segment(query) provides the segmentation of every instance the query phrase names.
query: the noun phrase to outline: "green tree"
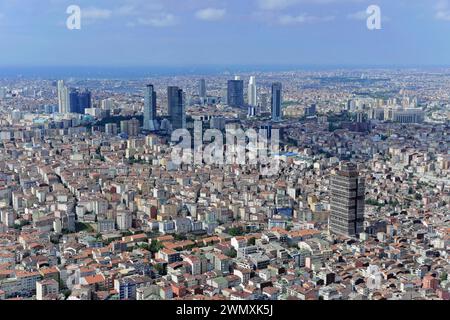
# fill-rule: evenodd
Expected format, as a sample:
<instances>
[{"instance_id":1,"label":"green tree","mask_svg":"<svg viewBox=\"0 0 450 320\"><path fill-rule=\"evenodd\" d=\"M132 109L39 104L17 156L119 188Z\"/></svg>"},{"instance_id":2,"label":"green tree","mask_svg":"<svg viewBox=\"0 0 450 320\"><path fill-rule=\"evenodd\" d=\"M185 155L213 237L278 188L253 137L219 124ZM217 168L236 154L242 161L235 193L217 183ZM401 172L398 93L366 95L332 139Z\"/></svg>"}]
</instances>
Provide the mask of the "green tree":
<instances>
[{"instance_id":1,"label":"green tree","mask_svg":"<svg viewBox=\"0 0 450 320\"><path fill-rule=\"evenodd\" d=\"M151 251L150 249L150 245L146 243L143 243L138 245L137 244L137 248L143 249L144 250Z\"/></svg>"},{"instance_id":2,"label":"green tree","mask_svg":"<svg viewBox=\"0 0 450 320\"><path fill-rule=\"evenodd\" d=\"M240 236L244 234L244 231L242 227L233 227L229 229L228 234L230 234L232 236Z\"/></svg>"},{"instance_id":3,"label":"green tree","mask_svg":"<svg viewBox=\"0 0 450 320\"><path fill-rule=\"evenodd\" d=\"M227 256L231 258L236 258L237 256L237 251L233 248L230 249L226 250L225 249L224 254Z\"/></svg>"},{"instance_id":4,"label":"green tree","mask_svg":"<svg viewBox=\"0 0 450 320\"><path fill-rule=\"evenodd\" d=\"M162 243L154 239L153 239L150 244L149 249L153 254L159 251L164 247Z\"/></svg>"},{"instance_id":5,"label":"green tree","mask_svg":"<svg viewBox=\"0 0 450 320\"><path fill-rule=\"evenodd\" d=\"M251 238L247 241L247 245L250 246L254 246L256 243L256 238L253 237Z\"/></svg>"},{"instance_id":6,"label":"green tree","mask_svg":"<svg viewBox=\"0 0 450 320\"><path fill-rule=\"evenodd\" d=\"M66 300L71 294L71 290L67 289L65 290L63 290L62 293L64 296Z\"/></svg>"},{"instance_id":7,"label":"green tree","mask_svg":"<svg viewBox=\"0 0 450 320\"><path fill-rule=\"evenodd\" d=\"M184 235L178 234L174 234L174 239L177 241L182 241L187 240L187 237Z\"/></svg>"},{"instance_id":8,"label":"green tree","mask_svg":"<svg viewBox=\"0 0 450 320\"><path fill-rule=\"evenodd\" d=\"M163 275L167 272L166 271L163 265L159 264L156 264L153 266L155 270L158 274Z\"/></svg>"}]
</instances>

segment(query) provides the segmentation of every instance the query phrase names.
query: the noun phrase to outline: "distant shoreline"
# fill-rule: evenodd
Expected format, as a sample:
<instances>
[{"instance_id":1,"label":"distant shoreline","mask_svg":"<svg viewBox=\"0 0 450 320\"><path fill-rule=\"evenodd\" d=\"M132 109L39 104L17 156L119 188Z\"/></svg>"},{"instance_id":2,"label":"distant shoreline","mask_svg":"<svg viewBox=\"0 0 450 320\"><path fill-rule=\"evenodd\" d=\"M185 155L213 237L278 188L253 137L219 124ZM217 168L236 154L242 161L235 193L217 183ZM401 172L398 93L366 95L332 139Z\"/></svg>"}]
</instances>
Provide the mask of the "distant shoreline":
<instances>
[{"instance_id":1,"label":"distant shoreline","mask_svg":"<svg viewBox=\"0 0 450 320\"><path fill-rule=\"evenodd\" d=\"M351 71L377 70L404 71L410 70L450 72L450 66L343 66L328 66L324 65L320 66L282 65L248 65L214 66L132 66L128 67L122 66L55 66L44 66L40 67L26 66L0 66L0 78L39 78L52 79L69 78L112 79L133 79L168 76L205 76L232 75L238 73L263 72L296 72L303 71L307 72L334 71L342 70Z\"/></svg>"}]
</instances>

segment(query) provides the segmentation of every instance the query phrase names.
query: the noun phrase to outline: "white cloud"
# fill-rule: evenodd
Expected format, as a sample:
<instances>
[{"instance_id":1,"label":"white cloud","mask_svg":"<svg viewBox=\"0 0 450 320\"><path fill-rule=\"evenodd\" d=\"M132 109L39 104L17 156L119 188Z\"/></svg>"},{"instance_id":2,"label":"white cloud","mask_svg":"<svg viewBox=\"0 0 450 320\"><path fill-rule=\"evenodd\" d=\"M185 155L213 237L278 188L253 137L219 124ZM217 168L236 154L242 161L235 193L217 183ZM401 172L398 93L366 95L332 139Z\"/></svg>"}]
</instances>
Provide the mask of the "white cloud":
<instances>
[{"instance_id":1,"label":"white cloud","mask_svg":"<svg viewBox=\"0 0 450 320\"><path fill-rule=\"evenodd\" d=\"M366 11L357 11L359 12L352 13L347 15L347 18L351 20L366 20L368 17L368 15Z\"/></svg>"},{"instance_id":2,"label":"white cloud","mask_svg":"<svg viewBox=\"0 0 450 320\"><path fill-rule=\"evenodd\" d=\"M435 18L438 20L450 21L450 10L446 11L437 11L435 15Z\"/></svg>"},{"instance_id":3,"label":"white cloud","mask_svg":"<svg viewBox=\"0 0 450 320\"><path fill-rule=\"evenodd\" d=\"M116 14L121 15L127 16L132 15L134 15L138 14L138 11L135 6L131 5L123 5L125 6L118 7L115 11Z\"/></svg>"},{"instance_id":4,"label":"white cloud","mask_svg":"<svg viewBox=\"0 0 450 320\"><path fill-rule=\"evenodd\" d=\"M161 14L158 16L147 18L139 18L138 20L138 24L145 26L160 27L168 27L173 26L178 24L178 19L175 15L171 14Z\"/></svg>"},{"instance_id":5,"label":"white cloud","mask_svg":"<svg viewBox=\"0 0 450 320\"><path fill-rule=\"evenodd\" d=\"M287 8L301 3L316 4L321 5L342 2L360 2L365 0L256 0L259 8L263 10L282 10Z\"/></svg>"},{"instance_id":6,"label":"white cloud","mask_svg":"<svg viewBox=\"0 0 450 320\"><path fill-rule=\"evenodd\" d=\"M111 18L113 12L111 10L98 8L94 7L91 7L87 8L82 8L81 11L81 15L83 19L94 20L102 20Z\"/></svg>"},{"instance_id":7,"label":"white cloud","mask_svg":"<svg viewBox=\"0 0 450 320\"><path fill-rule=\"evenodd\" d=\"M226 9L208 8L204 9L203 9L196 12L196 17L201 20L210 21L217 21L223 19L226 14Z\"/></svg>"},{"instance_id":8,"label":"white cloud","mask_svg":"<svg viewBox=\"0 0 450 320\"><path fill-rule=\"evenodd\" d=\"M284 15L280 16L278 20L279 24L284 25L295 25L308 23L325 22L334 20L335 16L328 16L322 17L309 15L305 14L295 16L291 15Z\"/></svg>"},{"instance_id":9,"label":"white cloud","mask_svg":"<svg viewBox=\"0 0 450 320\"><path fill-rule=\"evenodd\" d=\"M137 0L127 0L123 5L115 8L113 12L117 15L126 16L140 16L153 13L158 12L164 11L164 7L161 3L153 1L152 3L147 0L143 1Z\"/></svg>"},{"instance_id":10,"label":"white cloud","mask_svg":"<svg viewBox=\"0 0 450 320\"><path fill-rule=\"evenodd\" d=\"M125 0L121 6L116 7L112 10L112 14L116 17L128 17L132 19L124 24L128 27L144 26L157 27L161 28L173 26L178 24L178 18L173 14L164 12L164 7L161 2L154 0L155 1L141 0Z\"/></svg>"},{"instance_id":11,"label":"white cloud","mask_svg":"<svg viewBox=\"0 0 450 320\"><path fill-rule=\"evenodd\" d=\"M450 21L450 9L449 2L446 0L439 0L434 7L435 11L435 19L440 20L446 21Z\"/></svg>"},{"instance_id":12,"label":"white cloud","mask_svg":"<svg viewBox=\"0 0 450 320\"><path fill-rule=\"evenodd\" d=\"M439 10L444 10L448 9L449 4L448 1L449 0L440 0L434 5L434 9Z\"/></svg>"},{"instance_id":13,"label":"white cloud","mask_svg":"<svg viewBox=\"0 0 450 320\"><path fill-rule=\"evenodd\" d=\"M258 0L258 4L261 9L266 10L281 10L296 4L300 2L299 0Z\"/></svg>"},{"instance_id":14,"label":"white cloud","mask_svg":"<svg viewBox=\"0 0 450 320\"><path fill-rule=\"evenodd\" d=\"M112 18L118 19L121 18L127 19L124 22L125 25L131 27L139 25L143 26L160 27L168 27L178 24L178 18L173 14L164 12L164 8L161 3L157 1L139 0L124 0L121 5L108 9L99 8L95 7L81 8L82 19L88 23L91 23Z\"/></svg>"}]
</instances>

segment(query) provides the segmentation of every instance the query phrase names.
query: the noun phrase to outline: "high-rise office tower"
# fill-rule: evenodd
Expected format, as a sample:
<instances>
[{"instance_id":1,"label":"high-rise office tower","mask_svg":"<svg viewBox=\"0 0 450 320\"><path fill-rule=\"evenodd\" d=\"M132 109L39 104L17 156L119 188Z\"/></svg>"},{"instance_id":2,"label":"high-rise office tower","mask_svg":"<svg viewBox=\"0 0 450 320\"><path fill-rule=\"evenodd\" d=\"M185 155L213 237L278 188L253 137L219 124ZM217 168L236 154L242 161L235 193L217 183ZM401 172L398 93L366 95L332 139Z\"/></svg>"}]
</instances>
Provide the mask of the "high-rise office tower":
<instances>
[{"instance_id":1,"label":"high-rise office tower","mask_svg":"<svg viewBox=\"0 0 450 320\"><path fill-rule=\"evenodd\" d=\"M257 93L256 80L254 76L251 76L249 81L248 88L248 105L251 106L257 106Z\"/></svg>"},{"instance_id":2,"label":"high-rise office tower","mask_svg":"<svg viewBox=\"0 0 450 320\"><path fill-rule=\"evenodd\" d=\"M68 98L68 90L66 86L65 85L63 80L59 80L57 83L58 99L59 112L62 113L66 113L71 112L68 110L68 106L67 104L69 99Z\"/></svg>"},{"instance_id":3,"label":"high-rise office tower","mask_svg":"<svg viewBox=\"0 0 450 320\"><path fill-rule=\"evenodd\" d=\"M80 108L79 107L79 92L75 89L71 88L73 89L69 89L68 97L68 103L67 108L65 113L79 113Z\"/></svg>"},{"instance_id":4,"label":"high-rise office tower","mask_svg":"<svg viewBox=\"0 0 450 320\"><path fill-rule=\"evenodd\" d=\"M227 102L229 106L234 107L243 107L245 103L244 102L244 82L237 77L236 76L235 80L229 80L228 82L227 95Z\"/></svg>"},{"instance_id":5,"label":"high-rise office tower","mask_svg":"<svg viewBox=\"0 0 450 320\"><path fill-rule=\"evenodd\" d=\"M79 93L78 96L78 108L77 113L83 114L85 113L85 109L93 107L92 106L92 96L90 91L86 89L85 90Z\"/></svg>"},{"instance_id":6,"label":"high-rise office tower","mask_svg":"<svg viewBox=\"0 0 450 320\"><path fill-rule=\"evenodd\" d=\"M266 93L262 93L260 97L261 111L265 112L268 111L268 94Z\"/></svg>"},{"instance_id":7,"label":"high-rise office tower","mask_svg":"<svg viewBox=\"0 0 450 320\"><path fill-rule=\"evenodd\" d=\"M168 110L173 131L174 130L179 129L186 128L186 119L183 90L177 87L173 86L168 86Z\"/></svg>"},{"instance_id":8,"label":"high-rise office tower","mask_svg":"<svg viewBox=\"0 0 450 320\"><path fill-rule=\"evenodd\" d=\"M282 84L278 82L272 84L272 95L271 99L272 115L272 120L275 121L280 121L282 118L281 110L282 100Z\"/></svg>"},{"instance_id":9,"label":"high-rise office tower","mask_svg":"<svg viewBox=\"0 0 450 320\"><path fill-rule=\"evenodd\" d=\"M307 117L311 117L316 116L317 111L316 104L314 104L310 105L311 106L305 108L305 116Z\"/></svg>"},{"instance_id":10,"label":"high-rise office tower","mask_svg":"<svg viewBox=\"0 0 450 320\"><path fill-rule=\"evenodd\" d=\"M156 103L156 93L154 90L154 86L150 84L146 86L144 97L144 126L143 126L145 130L153 131L158 130L158 126L156 118L157 114Z\"/></svg>"},{"instance_id":11,"label":"high-rise office tower","mask_svg":"<svg viewBox=\"0 0 450 320\"><path fill-rule=\"evenodd\" d=\"M206 99L207 96L206 83L205 79L200 79L198 84L199 88L198 86L199 93L198 91L199 96L202 100L203 102L205 98Z\"/></svg>"},{"instance_id":12,"label":"high-rise office tower","mask_svg":"<svg viewBox=\"0 0 450 320\"><path fill-rule=\"evenodd\" d=\"M77 113L84 114L86 109L92 107L92 96L90 91L86 89L80 93L77 89L69 88L65 85L63 80L59 80L57 83L59 112L67 114L68 113Z\"/></svg>"},{"instance_id":13,"label":"high-rise office tower","mask_svg":"<svg viewBox=\"0 0 450 320\"><path fill-rule=\"evenodd\" d=\"M330 185L331 195L330 205L331 209L330 220L330 231L336 234L349 237L356 237L363 231L365 196L365 183L364 178L359 175L356 165L349 163L341 163L340 167L331 177L331 181Z\"/></svg>"},{"instance_id":14,"label":"high-rise office tower","mask_svg":"<svg viewBox=\"0 0 450 320\"><path fill-rule=\"evenodd\" d=\"M61 113L70 113L70 88L69 88L66 86L64 86L63 91L63 103L64 111Z\"/></svg>"}]
</instances>

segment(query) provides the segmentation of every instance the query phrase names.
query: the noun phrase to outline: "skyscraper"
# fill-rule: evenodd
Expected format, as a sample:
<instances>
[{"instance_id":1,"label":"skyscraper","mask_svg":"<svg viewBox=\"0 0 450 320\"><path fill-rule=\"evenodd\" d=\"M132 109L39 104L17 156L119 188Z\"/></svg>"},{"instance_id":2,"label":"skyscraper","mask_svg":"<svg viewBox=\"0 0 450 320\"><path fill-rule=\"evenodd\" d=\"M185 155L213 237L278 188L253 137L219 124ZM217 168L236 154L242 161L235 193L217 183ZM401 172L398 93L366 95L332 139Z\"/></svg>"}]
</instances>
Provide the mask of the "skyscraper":
<instances>
[{"instance_id":1,"label":"skyscraper","mask_svg":"<svg viewBox=\"0 0 450 320\"><path fill-rule=\"evenodd\" d=\"M144 126L143 126L145 130L154 131L158 129L158 127L156 117L157 113L156 106L156 92L154 91L154 87L152 84L148 84L146 87L144 95Z\"/></svg>"},{"instance_id":2,"label":"skyscraper","mask_svg":"<svg viewBox=\"0 0 450 320\"><path fill-rule=\"evenodd\" d=\"M63 91L63 95L67 95L67 98L63 104L63 109L62 113L72 113L85 114L85 109L93 107L92 106L91 92L86 89L80 93L77 89L64 87Z\"/></svg>"},{"instance_id":3,"label":"skyscraper","mask_svg":"<svg viewBox=\"0 0 450 320\"><path fill-rule=\"evenodd\" d=\"M185 108L184 101L183 90L175 86L168 86L168 108L170 119L172 126L173 130L185 128L186 126L186 121Z\"/></svg>"},{"instance_id":4,"label":"skyscraper","mask_svg":"<svg viewBox=\"0 0 450 320\"><path fill-rule=\"evenodd\" d=\"M63 80L59 80L57 83L58 99L59 112L62 113L66 113L70 112L68 109L68 90L66 86L65 85Z\"/></svg>"},{"instance_id":5,"label":"skyscraper","mask_svg":"<svg viewBox=\"0 0 450 320\"><path fill-rule=\"evenodd\" d=\"M317 111L316 104L311 104L310 106L305 108L305 116L307 117L311 117L316 116Z\"/></svg>"},{"instance_id":6,"label":"skyscraper","mask_svg":"<svg viewBox=\"0 0 450 320\"><path fill-rule=\"evenodd\" d=\"M206 84L206 83L205 79L200 79L198 84L199 86L198 88L199 92L199 96L202 100L203 102L206 97L207 97Z\"/></svg>"},{"instance_id":7,"label":"skyscraper","mask_svg":"<svg viewBox=\"0 0 450 320\"><path fill-rule=\"evenodd\" d=\"M248 105L251 106L257 106L257 93L256 80L254 76L251 76L249 81L248 88Z\"/></svg>"},{"instance_id":8,"label":"skyscraper","mask_svg":"<svg viewBox=\"0 0 450 320\"><path fill-rule=\"evenodd\" d=\"M356 237L363 231L364 213L365 183L364 178L360 177L356 165L349 163L341 163L340 167L331 177L331 183L330 187L331 193L330 208L331 206L330 223L330 231L336 234L349 237Z\"/></svg>"},{"instance_id":9,"label":"skyscraper","mask_svg":"<svg viewBox=\"0 0 450 320\"><path fill-rule=\"evenodd\" d=\"M86 89L85 90L78 94L78 108L77 113L83 114L85 113L85 109L93 107L92 106L92 96L90 91Z\"/></svg>"},{"instance_id":10,"label":"skyscraper","mask_svg":"<svg viewBox=\"0 0 450 320\"><path fill-rule=\"evenodd\" d=\"M228 81L227 96L227 102L229 106L234 107L243 107L245 103L244 102L244 82L237 77L237 79Z\"/></svg>"},{"instance_id":11,"label":"skyscraper","mask_svg":"<svg viewBox=\"0 0 450 320\"><path fill-rule=\"evenodd\" d=\"M282 118L281 112L282 98L282 84L278 82L272 84L272 95L271 99L272 115L272 120L275 121L280 121Z\"/></svg>"},{"instance_id":12,"label":"skyscraper","mask_svg":"<svg viewBox=\"0 0 450 320\"><path fill-rule=\"evenodd\" d=\"M79 94L77 90L72 88L71 88L68 95L68 104L66 108L66 112L64 113L79 113L80 108L79 107Z\"/></svg>"},{"instance_id":13,"label":"skyscraper","mask_svg":"<svg viewBox=\"0 0 450 320\"><path fill-rule=\"evenodd\" d=\"M86 89L81 92L74 88L68 88L65 84L63 80L59 80L57 83L58 99L59 113L77 113L84 114L86 108L92 108L92 96L90 91Z\"/></svg>"},{"instance_id":14,"label":"skyscraper","mask_svg":"<svg viewBox=\"0 0 450 320\"><path fill-rule=\"evenodd\" d=\"M261 107L261 111L266 112L268 111L268 95L267 93L263 93L263 95L262 93L260 97Z\"/></svg>"}]
</instances>

